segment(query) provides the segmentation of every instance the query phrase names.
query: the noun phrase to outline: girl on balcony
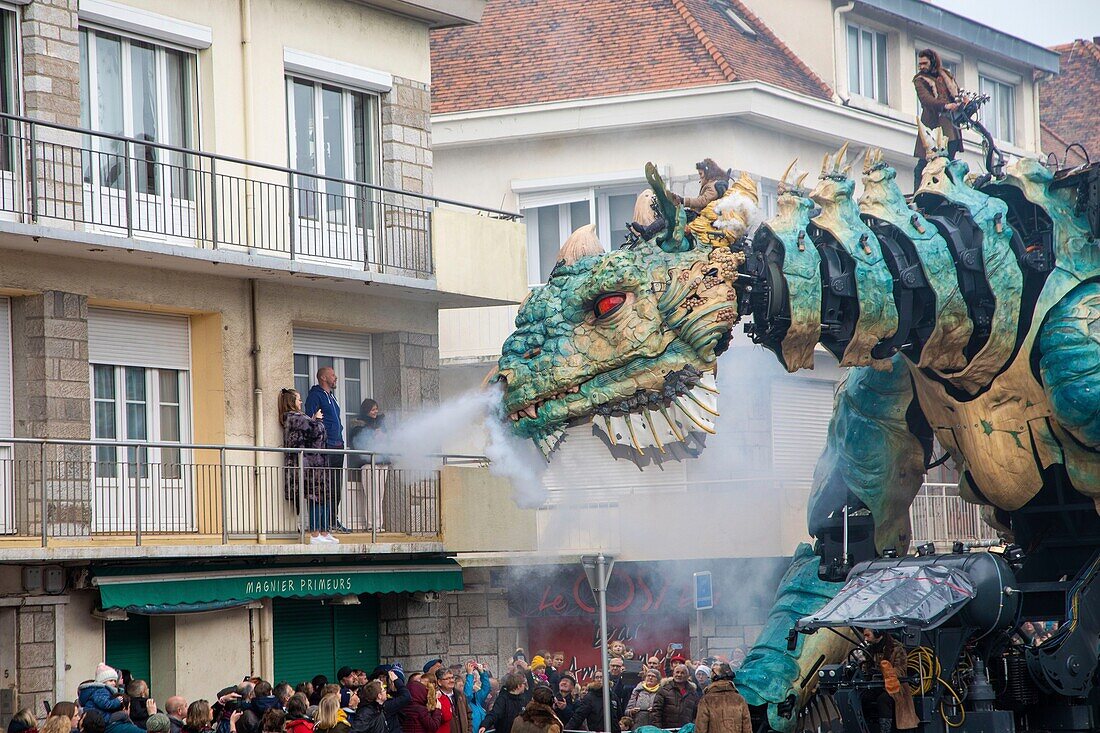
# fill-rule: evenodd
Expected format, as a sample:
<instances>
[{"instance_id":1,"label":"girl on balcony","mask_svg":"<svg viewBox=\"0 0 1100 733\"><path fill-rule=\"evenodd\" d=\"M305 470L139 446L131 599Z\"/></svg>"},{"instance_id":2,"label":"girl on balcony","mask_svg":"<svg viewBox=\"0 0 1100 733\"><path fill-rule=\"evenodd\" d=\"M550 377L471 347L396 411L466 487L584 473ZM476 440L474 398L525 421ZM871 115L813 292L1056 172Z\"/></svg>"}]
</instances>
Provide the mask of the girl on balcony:
<instances>
[{"instance_id":1,"label":"girl on balcony","mask_svg":"<svg viewBox=\"0 0 1100 733\"><path fill-rule=\"evenodd\" d=\"M385 495L387 475L390 467L388 457L376 454L372 463L370 455L361 453L349 456L349 468L359 469L361 486L366 498L365 504L368 530L384 531L382 507ZM381 436L385 432L384 417L379 405L375 400L368 398L362 401L357 418L352 420L348 446L355 450L375 452L381 448Z\"/></svg>"},{"instance_id":2,"label":"girl on balcony","mask_svg":"<svg viewBox=\"0 0 1100 733\"><path fill-rule=\"evenodd\" d=\"M306 452L301 454L305 463L302 472L304 479L304 487L299 488L298 452L286 452L284 456L284 497L293 503L300 516L299 496L304 496L308 508L310 540L311 544L340 542L330 534L333 497L328 480L327 462L324 454ZM302 398L295 389L283 388L279 397L279 420L284 432L283 447L288 448L300 448L321 449L325 447L326 433L320 410L311 417L302 413Z\"/></svg>"}]
</instances>

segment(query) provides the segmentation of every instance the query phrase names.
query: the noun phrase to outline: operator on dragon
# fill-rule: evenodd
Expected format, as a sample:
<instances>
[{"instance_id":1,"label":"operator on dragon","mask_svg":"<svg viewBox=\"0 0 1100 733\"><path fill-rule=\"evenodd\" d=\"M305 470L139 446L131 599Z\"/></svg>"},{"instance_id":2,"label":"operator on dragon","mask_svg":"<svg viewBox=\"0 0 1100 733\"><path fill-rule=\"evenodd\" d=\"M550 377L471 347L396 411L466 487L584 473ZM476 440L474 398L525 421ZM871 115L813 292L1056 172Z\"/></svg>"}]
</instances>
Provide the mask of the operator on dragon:
<instances>
[{"instance_id":1,"label":"operator on dragon","mask_svg":"<svg viewBox=\"0 0 1100 733\"><path fill-rule=\"evenodd\" d=\"M918 52L918 71L913 81L921 107L920 121L926 127L933 130L938 129L942 131L947 141L947 157L952 160L964 149L960 127L952 120L951 113L964 104L958 100L959 88L951 73L944 67L938 53L929 47ZM927 164L927 150L922 137L918 134L914 154L918 161L914 171L914 190L919 187L923 172Z\"/></svg>"},{"instance_id":2,"label":"operator on dragon","mask_svg":"<svg viewBox=\"0 0 1100 733\"><path fill-rule=\"evenodd\" d=\"M907 653L905 647L887 632L866 628L861 633L870 657L864 661L864 673L868 679L880 673L884 681L884 689L873 688L865 691L862 701L865 715L870 719L877 719L880 733L890 733L894 730L902 731L915 729L919 726L911 691L903 678L907 667Z\"/></svg>"}]
</instances>

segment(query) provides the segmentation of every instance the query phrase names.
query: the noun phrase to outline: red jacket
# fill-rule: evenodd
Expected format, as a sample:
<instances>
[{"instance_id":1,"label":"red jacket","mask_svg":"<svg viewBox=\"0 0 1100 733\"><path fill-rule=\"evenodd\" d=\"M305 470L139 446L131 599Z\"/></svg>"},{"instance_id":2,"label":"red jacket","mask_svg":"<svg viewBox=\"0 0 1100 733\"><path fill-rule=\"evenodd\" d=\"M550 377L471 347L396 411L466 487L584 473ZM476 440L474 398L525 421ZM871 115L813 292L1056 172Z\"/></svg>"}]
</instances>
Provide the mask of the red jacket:
<instances>
[{"instance_id":1,"label":"red jacket","mask_svg":"<svg viewBox=\"0 0 1100 733\"><path fill-rule=\"evenodd\" d=\"M286 733L313 733L314 729L314 724L310 720L303 718L299 718L295 719L288 719L285 723L285 729Z\"/></svg>"},{"instance_id":2,"label":"red jacket","mask_svg":"<svg viewBox=\"0 0 1100 733\"><path fill-rule=\"evenodd\" d=\"M454 716L454 707L450 699L445 695L441 695L439 699L440 707L442 714L441 724L436 733L451 733L451 722Z\"/></svg>"},{"instance_id":3,"label":"red jacket","mask_svg":"<svg viewBox=\"0 0 1100 733\"><path fill-rule=\"evenodd\" d=\"M402 733L437 733L444 726L442 706L438 706L433 710L428 710L426 706L427 698L427 688L417 680L407 685L412 700L401 712L401 719ZM450 717L449 713L446 722L446 727L449 732Z\"/></svg>"}]
</instances>

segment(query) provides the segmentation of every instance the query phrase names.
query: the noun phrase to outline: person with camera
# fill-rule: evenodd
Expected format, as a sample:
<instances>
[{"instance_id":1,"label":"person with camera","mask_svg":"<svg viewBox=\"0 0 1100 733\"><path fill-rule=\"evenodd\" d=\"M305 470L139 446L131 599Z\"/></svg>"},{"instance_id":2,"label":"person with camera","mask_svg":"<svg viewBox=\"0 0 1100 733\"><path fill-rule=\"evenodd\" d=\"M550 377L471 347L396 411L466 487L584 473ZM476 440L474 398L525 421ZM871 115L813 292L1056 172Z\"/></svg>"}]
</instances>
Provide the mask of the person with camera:
<instances>
[{"instance_id":1,"label":"person with camera","mask_svg":"<svg viewBox=\"0 0 1100 733\"><path fill-rule=\"evenodd\" d=\"M471 716L472 730L477 731L481 726L482 721L487 713L486 703L491 691L491 677L489 671L481 664L474 660L467 660L465 667L465 677L463 683L463 692L469 704Z\"/></svg>"},{"instance_id":2,"label":"person with camera","mask_svg":"<svg viewBox=\"0 0 1100 733\"><path fill-rule=\"evenodd\" d=\"M558 718L563 721L569 721L575 712L577 701L575 693L576 679L566 671L559 675L557 686L557 693L552 704L553 709Z\"/></svg>"},{"instance_id":3,"label":"person with camera","mask_svg":"<svg viewBox=\"0 0 1100 733\"><path fill-rule=\"evenodd\" d=\"M960 127L953 120L952 113L965 103L960 98L959 86L949 71L943 67L939 54L931 48L924 48L918 54L918 73L912 78L921 107L920 123L931 130L940 129L947 141L948 159L953 159L964 149ZM918 159L914 173L914 189L919 188L922 174L927 163L927 152L922 136L918 134L913 155Z\"/></svg>"}]
</instances>

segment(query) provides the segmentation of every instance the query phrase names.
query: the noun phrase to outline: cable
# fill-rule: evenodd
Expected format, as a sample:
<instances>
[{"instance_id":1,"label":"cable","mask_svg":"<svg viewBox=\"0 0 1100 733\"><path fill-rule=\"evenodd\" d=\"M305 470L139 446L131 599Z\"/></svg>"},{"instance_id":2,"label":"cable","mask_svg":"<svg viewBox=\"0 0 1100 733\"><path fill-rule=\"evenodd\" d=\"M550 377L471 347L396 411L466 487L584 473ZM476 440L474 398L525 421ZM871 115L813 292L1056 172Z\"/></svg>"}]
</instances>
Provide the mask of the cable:
<instances>
[{"instance_id":1,"label":"cable","mask_svg":"<svg viewBox=\"0 0 1100 733\"><path fill-rule=\"evenodd\" d=\"M931 692L936 682L940 683L947 690L957 703L960 717L956 722L949 719L946 712L942 700L939 707L941 716L949 728L960 728L965 720L965 711L963 707L963 699L950 684L941 677L941 665L933 650L923 645L910 651L907 656L907 676L919 675L920 684L915 687L910 685L911 694L927 695Z\"/></svg>"},{"instance_id":2,"label":"cable","mask_svg":"<svg viewBox=\"0 0 1100 733\"><path fill-rule=\"evenodd\" d=\"M963 707L962 699L948 683L941 678L937 676L937 681L940 682L955 699L958 706L960 716L957 722L952 722L947 716L945 711L943 702L940 703L940 714L949 728L958 728L962 726L965 721L965 711Z\"/></svg>"}]
</instances>

